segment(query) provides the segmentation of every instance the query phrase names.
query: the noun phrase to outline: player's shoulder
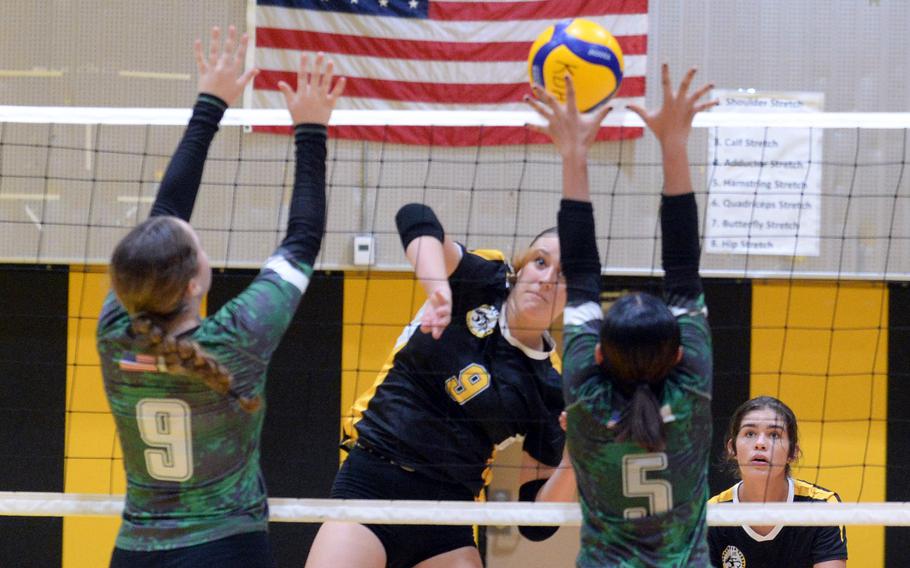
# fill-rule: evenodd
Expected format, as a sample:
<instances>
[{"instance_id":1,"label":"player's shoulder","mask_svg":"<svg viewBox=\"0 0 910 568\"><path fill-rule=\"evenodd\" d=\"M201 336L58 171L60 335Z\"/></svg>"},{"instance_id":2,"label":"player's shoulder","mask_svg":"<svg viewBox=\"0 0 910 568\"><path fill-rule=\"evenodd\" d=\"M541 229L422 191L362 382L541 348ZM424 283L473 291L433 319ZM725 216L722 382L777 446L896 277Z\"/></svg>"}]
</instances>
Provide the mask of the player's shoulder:
<instances>
[{"instance_id":1,"label":"player's shoulder","mask_svg":"<svg viewBox=\"0 0 910 568\"><path fill-rule=\"evenodd\" d=\"M738 484L737 484L713 496L709 499L708 503L712 504L723 503L732 503L734 500L734 493Z\"/></svg>"},{"instance_id":2,"label":"player's shoulder","mask_svg":"<svg viewBox=\"0 0 910 568\"><path fill-rule=\"evenodd\" d=\"M465 249L465 253L474 255L482 259L490 262L507 263L506 255L502 251L495 249Z\"/></svg>"},{"instance_id":3,"label":"player's shoulder","mask_svg":"<svg viewBox=\"0 0 910 568\"><path fill-rule=\"evenodd\" d=\"M841 500L839 496L836 492L806 481L798 479L793 479L794 489L794 500L805 501L840 502Z\"/></svg>"},{"instance_id":4,"label":"player's shoulder","mask_svg":"<svg viewBox=\"0 0 910 568\"><path fill-rule=\"evenodd\" d=\"M469 250L462 247L463 255L458 265L450 277L450 282L458 287L461 292L452 291L462 295L466 289L475 290L487 293L492 289L498 290L500 293L508 290L508 274L512 271L502 251L491 249L477 249Z\"/></svg>"},{"instance_id":5,"label":"player's shoulder","mask_svg":"<svg viewBox=\"0 0 910 568\"><path fill-rule=\"evenodd\" d=\"M130 323L129 315L112 290L110 290L104 300L101 311L99 315L98 324L96 328L96 336L99 340L104 338L119 337L125 329L129 327Z\"/></svg>"}]
</instances>

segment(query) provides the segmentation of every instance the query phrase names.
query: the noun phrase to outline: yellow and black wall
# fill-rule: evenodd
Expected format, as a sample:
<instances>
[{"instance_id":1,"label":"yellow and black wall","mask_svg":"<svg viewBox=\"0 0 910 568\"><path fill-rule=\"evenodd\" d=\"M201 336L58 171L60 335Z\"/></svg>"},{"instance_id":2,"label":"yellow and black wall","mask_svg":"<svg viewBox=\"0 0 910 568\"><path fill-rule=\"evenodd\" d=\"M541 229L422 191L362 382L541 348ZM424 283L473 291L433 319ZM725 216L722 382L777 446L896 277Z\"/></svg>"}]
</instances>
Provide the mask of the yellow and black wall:
<instances>
[{"instance_id":1,"label":"yellow and black wall","mask_svg":"<svg viewBox=\"0 0 910 568\"><path fill-rule=\"evenodd\" d=\"M900 411L910 406L910 289L902 284L707 279L706 289L715 344L713 492L729 486L735 479L722 469L722 439L732 410L748 397L763 394L779 396L795 410L800 421L803 456L796 475L839 492L844 501L910 501L909 457L903 450L910 431ZM119 450L101 385L93 339L96 317L108 285L104 270L97 267L0 266L0 378L0 490L95 493L120 493L124 490ZM411 275L397 273L317 272L300 310L272 362L262 456L270 494L277 497L327 497L337 465L339 422L359 393L370 386L396 338L423 299ZM54 518L0 517L0 565L62 566L69 568L105 566L119 520L82 517ZM903 529L849 527L850 563L865 566L899 566L910 554L910 542ZM274 522L271 527L278 565L299 565L317 526ZM210 312L242 289L253 277L254 271L217 271L206 305ZM607 290L657 289L654 280L605 278Z\"/></svg>"},{"instance_id":2,"label":"yellow and black wall","mask_svg":"<svg viewBox=\"0 0 910 568\"><path fill-rule=\"evenodd\" d=\"M121 454L103 391L94 341L95 323L110 282L102 267L66 267L4 266L0 268L0 457L0 491L96 493L124 493L125 487ZM287 497L327 497L336 469L340 399L343 293L343 273L315 274L305 298L272 361L267 388L268 411L262 439L262 463L270 495ZM97 517L0 517L0 566L32 566L74 568L94 568L107 565L120 519ZM281 566L299 565L318 527L306 524L273 523L270 529L277 562ZM242 290L254 277L255 271L215 271L206 309L215 310Z\"/></svg>"},{"instance_id":3,"label":"yellow and black wall","mask_svg":"<svg viewBox=\"0 0 910 568\"><path fill-rule=\"evenodd\" d=\"M34 266L3 266L0 270L0 464L0 489L7 491L63 492L64 488L65 405L66 401L68 272L66 268L52 267L37 270ZM25 558L34 566L61 566L63 520L59 518L35 517L0 517L0 566L16 566Z\"/></svg>"}]
</instances>

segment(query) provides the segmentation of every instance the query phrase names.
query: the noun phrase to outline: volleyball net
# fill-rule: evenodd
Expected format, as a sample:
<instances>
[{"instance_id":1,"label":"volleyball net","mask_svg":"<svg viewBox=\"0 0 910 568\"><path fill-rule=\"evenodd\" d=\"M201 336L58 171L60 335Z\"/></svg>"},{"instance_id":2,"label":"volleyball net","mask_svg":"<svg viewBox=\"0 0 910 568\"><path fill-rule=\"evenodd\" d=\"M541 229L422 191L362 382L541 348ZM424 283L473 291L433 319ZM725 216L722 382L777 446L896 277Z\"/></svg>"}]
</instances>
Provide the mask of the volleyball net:
<instances>
[{"instance_id":1,"label":"volleyball net","mask_svg":"<svg viewBox=\"0 0 910 568\"><path fill-rule=\"evenodd\" d=\"M719 357L715 382L741 385L726 398L740 403L754 393L779 396L798 412L803 455L795 475L838 491L846 503L828 506L784 504L709 507L710 524L910 524L910 512L899 489L907 464L890 447L901 443L906 421L888 407L901 397L908 372L899 343L906 334L902 306L910 307L910 183L907 176L909 113L764 113L714 112L697 115L688 150L704 239L702 263ZM7 337L20 336L59 322L63 337L42 337L35 342L63 341L67 388L59 409L36 401L36 395L4 396L0 409L13 422L44 421L65 431L62 444L44 445L38 434L4 449L6 456L34 468L56 451L64 453L65 492L19 491L28 484L15 479L0 496L0 515L117 516L123 503L122 459L102 387L92 334L106 283L104 268L117 241L148 214L159 182L190 114L186 109L0 107L0 255L8 288L58 273L55 267L66 266L62 312L36 312L28 290L4 304ZM382 128L392 125L477 128L477 146L406 146L383 141L330 140L327 179L328 223L316 268L326 282L306 294L315 314L284 342L309 337L317 362L321 351L338 352L338 363L313 363L324 385L295 385L305 410L297 413L280 405L290 386L270 398L272 426L303 421L302 429L319 428L328 440L317 453L300 458L293 447L263 449L263 457L299 467L336 468L339 425L358 396L371 386L398 334L422 304L422 293L411 277L394 225L394 214L405 202L424 202L434 207L449 235L470 248L501 249L508 258L524 248L541 229L554 225L561 191L561 161L550 144L486 145L483 136L538 120L532 113L335 111L332 125ZM258 130L289 125L286 111L230 109L213 144L192 221L215 268L223 284L241 286L283 238L294 168L293 140ZM660 275L659 195L662 182L659 148L649 133L643 137L596 144L588 156L605 289L612 292L657 286ZM580 514L575 504L368 502L273 498L272 521L473 524L580 524ZM41 356L14 342L0 356L24 386L32 373L55 371ZM717 445L729 418L730 407L715 409L714 471L720 467L722 448ZM642 128L637 116L616 112L606 120L614 128ZM515 477L516 463L493 465L494 480ZM301 362L280 354L273 370L285 372ZM269 482L272 495L294 494L293 485Z\"/></svg>"},{"instance_id":2,"label":"volleyball net","mask_svg":"<svg viewBox=\"0 0 910 568\"><path fill-rule=\"evenodd\" d=\"M580 526L582 519L579 505L566 503L533 503L523 502L495 503L447 501L306 499L270 498L269 502L270 522L301 523L321 523L331 521L379 524L414 525L435 524L493 526ZM771 525L803 526L864 525L910 526L910 505L903 503L846 503L832 504L794 503L766 503L708 504L707 522L710 526ZM123 495L8 492L0 492L0 516L28 516L51 517L80 516L119 517L123 509Z\"/></svg>"}]
</instances>

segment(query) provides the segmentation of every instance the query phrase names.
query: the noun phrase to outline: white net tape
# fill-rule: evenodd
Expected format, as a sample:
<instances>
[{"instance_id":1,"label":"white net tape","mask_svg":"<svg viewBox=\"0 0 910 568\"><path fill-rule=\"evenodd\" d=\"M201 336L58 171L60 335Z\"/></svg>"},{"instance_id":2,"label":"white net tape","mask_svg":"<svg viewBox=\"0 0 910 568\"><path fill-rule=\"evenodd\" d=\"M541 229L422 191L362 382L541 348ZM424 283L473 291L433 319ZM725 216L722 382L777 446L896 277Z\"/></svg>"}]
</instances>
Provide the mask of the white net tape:
<instances>
[{"instance_id":1,"label":"white net tape","mask_svg":"<svg viewBox=\"0 0 910 568\"><path fill-rule=\"evenodd\" d=\"M694 128L723 127L756 127L837 129L852 128L879 130L910 128L910 113L865 112L829 113L773 113L711 112L698 114L693 121ZM15 106L0 106L0 122L17 123L56 124L155 125L185 125L190 118L191 108L67 107ZM345 110L333 111L331 125L440 126L523 126L527 124L542 124L541 118L532 111L404 111ZM229 109L220 123L226 126L289 126L291 122L288 112L283 109ZM617 110L606 117L603 126L644 127L642 120L634 113Z\"/></svg>"},{"instance_id":2,"label":"white net tape","mask_svg":"<svg viewBox=\"0 0 910 568\"><path fill-rule=\"evenodd\" d=\"M579 526L581 522L580 507L573 503L526 503L522 502L492 503L440 501L391 501L271 498L269 502L271 522L311 522L340 521L379 524L429 524L498 526L527 525ZM762 504L748 503L708 505L707 520L711 526L769 525L813 526L862 525L910 526L910 503L780 503ZM119 516L123 508L123 495L5 492L0 492L0 516Z\"/></svg>"}]
</instances>

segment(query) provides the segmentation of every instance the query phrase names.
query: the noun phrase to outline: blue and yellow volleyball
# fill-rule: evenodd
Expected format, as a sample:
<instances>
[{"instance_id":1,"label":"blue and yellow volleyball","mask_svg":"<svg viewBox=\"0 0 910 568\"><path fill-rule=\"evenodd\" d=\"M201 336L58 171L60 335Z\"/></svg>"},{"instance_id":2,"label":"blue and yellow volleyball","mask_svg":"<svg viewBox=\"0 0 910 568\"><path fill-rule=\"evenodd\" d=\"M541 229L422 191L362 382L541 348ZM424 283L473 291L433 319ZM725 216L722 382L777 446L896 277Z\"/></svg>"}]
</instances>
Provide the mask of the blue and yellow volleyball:
<instances>
[{"instance_id":1,"label":"blue and yellow volleyball","mask_svg":"<svg viewBox=\"0 0 910 568\"><path fill-rule=\"evenodd\" d=\"M579 18L562 21L548 28L537 37L530 50L528 61L530 80L532 84L537 83L563 103L566 99L565 76L570 74L575 86L577 107L583 111L588 111L607 101L618 89L623 77L623 56L619 43L613 35L597 23Z\"/></svg>"}]
</instances>

